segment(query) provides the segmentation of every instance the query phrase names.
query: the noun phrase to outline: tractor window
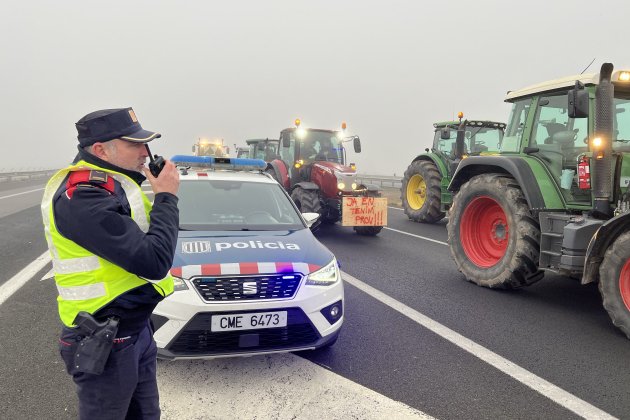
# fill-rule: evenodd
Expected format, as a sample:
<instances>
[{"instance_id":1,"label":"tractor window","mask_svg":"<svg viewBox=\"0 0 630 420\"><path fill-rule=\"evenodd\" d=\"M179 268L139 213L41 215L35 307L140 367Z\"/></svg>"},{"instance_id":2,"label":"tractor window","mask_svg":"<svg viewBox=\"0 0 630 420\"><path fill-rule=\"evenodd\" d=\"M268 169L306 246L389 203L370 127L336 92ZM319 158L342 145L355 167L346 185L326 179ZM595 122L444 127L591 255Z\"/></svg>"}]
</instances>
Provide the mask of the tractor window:
<instances>
[{"instance_id":1,"label":"tractor window","mask_svg":"<svg viewBox=\"0 0 630 420\"><path fill-rule=\"evenodd\" d=\"M540 96L530 139L530 147L538 149L535 154L548 169L568 202L590 200L590 195L586 192L577 188L577 158L588 150L588 118L573 119L568 117L568 96L566 91L558 94Z\"/></svg>"},{"instance_id":2,"label":"tractor window","mask_svg":"<svg viewBox=\"0 0 630 420\"><path fill-rule=\"evenodd\" d=\"M476 154L491 151L498 151L503 138L503 130L501 129L486 127L467 127L465 135L466 142L466 146L471 154Z\"/></svg>"},{"instance_id":3,"label":"tractor window","mask_svg":"<svg viewBox=\"0 0 630 420\"><path fill-rule=\"evenodd\" d=\"M531 102L531 99L527 98L516 101L513 103L504 137L500 145L500 152L516 152L520 151L520 146L527 117Z\"/></svg>"},{"instance_id":4,"label":"tractor window","mask_svg":"<svg viewBox=\"0 0 630 420\"><path fill-rule=\"evenodd\" d=\"M614 150L622 152L630 152L630 99L614 97L615 116L614 119L613 142L612 146Z\"/></svg>"},{"instance_id":5,"label":"tractor window","mask_svg":"<svg viewBox=\"0 0 630 420\"><path fill-rule=\"evenodd\" d=\"M286 163L288 167L292 167L294 162L295 150L295 140L289 132L282 133L282 138L289 136L291 139L289 147L280 147L280 155L282 160Z\"/></svg>"},{"instance_id":6,"label":"tractor window","mask_svg":"<svg viewBox=\"0 0 630 420\"><path fill-rule=\"evenodd\" d=\"M441 139L441 132L442 128L437 128L435 133L434 142L434 148L439 151L450 157L454 157L455 153L455 146L457 133L457 129L450 129L450 135L449 139Z\"/></svg>"}]
</instances>

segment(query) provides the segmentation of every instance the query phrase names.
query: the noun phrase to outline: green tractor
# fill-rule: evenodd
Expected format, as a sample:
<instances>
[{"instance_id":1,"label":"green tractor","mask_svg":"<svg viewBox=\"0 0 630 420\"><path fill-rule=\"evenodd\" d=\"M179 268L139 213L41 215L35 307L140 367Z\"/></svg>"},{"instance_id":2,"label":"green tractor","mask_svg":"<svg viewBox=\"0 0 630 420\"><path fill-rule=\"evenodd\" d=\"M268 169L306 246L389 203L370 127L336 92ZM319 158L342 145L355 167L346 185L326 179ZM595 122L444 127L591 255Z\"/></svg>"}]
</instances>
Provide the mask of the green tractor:
<instances>
[{"instance_id":1,"label":"green tractor","mask_svg":"<svg viewBox=\"0 0 630 420\"><path fill-rule=\"evenodd\" d=\"M498 156L472 156L461 161L448 188L454 195L447 226L449 247L456 265L468 280L485 287L511 289L530 285L541 279L547 271L579 279L582 284L598 282L603 304L614 324L630 338L630 202L628 187L630 183L630 70L613 71L613 64L605 63L597 74L582 74L546 82L508 93L506 101L513 105Z\"/></svg>"},{"instance_id":2,"label":"green tractor","mask_svg":"<svg viewBox=\"0 0 630 420\"><path fill-rule=\"evenodd\" d=\"M447 189L452 176L460 161L468 156L479 155L496 154L503 137L505 124L491 121L462 121L463 113L458 114L459 121L446 121L433 124L435 131L432 149L425 149L426 153L418 155L410 164L404 174L401 189L402 204L406 215L414 222L435 223L443 219L452 202L451 192Z\"/></svg>"}]
</instances>

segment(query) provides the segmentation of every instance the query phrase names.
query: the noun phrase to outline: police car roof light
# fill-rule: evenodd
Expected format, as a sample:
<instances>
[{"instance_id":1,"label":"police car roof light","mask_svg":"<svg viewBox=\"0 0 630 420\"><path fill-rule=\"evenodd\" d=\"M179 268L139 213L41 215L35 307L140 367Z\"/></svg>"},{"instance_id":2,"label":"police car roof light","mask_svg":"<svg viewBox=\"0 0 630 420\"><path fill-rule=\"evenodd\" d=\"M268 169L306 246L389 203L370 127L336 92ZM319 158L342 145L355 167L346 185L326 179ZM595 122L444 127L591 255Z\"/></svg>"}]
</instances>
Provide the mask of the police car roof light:
<instances>
[{"instance_id":1,"label":"police car roof light","mask_svg":"<svg viewBox=\"0 0 630 420\"><path fill-rule=\"evenodd\" d=\"M211 156L202 156L176 155L171 158L171 160L174 164L180 166L196 167L216 169L226 169L238 171L264 170L267 165L265 161L260 159L238 158L219 158Z\"/></svg>"}]
</instances>

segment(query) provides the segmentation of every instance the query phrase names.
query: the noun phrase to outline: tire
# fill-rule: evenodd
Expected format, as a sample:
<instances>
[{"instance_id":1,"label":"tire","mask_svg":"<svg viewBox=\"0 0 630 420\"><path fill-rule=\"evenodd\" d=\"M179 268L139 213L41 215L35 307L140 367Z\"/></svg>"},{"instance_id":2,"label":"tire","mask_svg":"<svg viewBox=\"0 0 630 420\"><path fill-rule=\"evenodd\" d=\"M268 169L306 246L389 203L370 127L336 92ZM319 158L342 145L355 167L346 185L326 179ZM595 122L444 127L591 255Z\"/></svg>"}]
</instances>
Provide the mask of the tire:
<instances>
[{"instance_id":1,"label":"tire","mask_svg":"<svg viewBox=\"0 0 630 420\"><path fill-rule=\"evenodd\" d=\"M405 172L402 182L401 191L401 198L403 207L406 215L412 220L416 222L427 223L435 223L444 218L445 213L441 211L441 176L435 164L429 161L419 160L411 163Z\"/></svg>"},{"instance_id":2,"label":"tire","mask_svg":"<svg viewBox=\"0 0 630 420\"><path fill-rule=\"evenodd\" d=\"M374 236L378 235L381 231L383 227L381 226L355 226L354 229L358 235L365 236Z\"/></svg>"},{"instance_id":3,"label":"tire","mask_svg":"<svg viewBox=\"0 0 630 420\"><path fill-rule=\"evenodd\" d=\"M615 326L622 330L625 335L630 339L630 232L625 232L616 239L606 252L599 273L599 288L603 301L603 305Z\"/></svg>"},{"instance_id":4,"label":"tire","mask_svg":"<svg viewBox=\"0 0 630 420\"><path fill-rule=\"evenodd\" d=\"M453 204L449 212L449 220L447 225L449 249L459 271L465 275L466 279L481 286L493 288L513 289L530 285L541 279L544 273L538 269L540 246L540 227L536 219L532 216L522 190L514 179L500 174L485 174L476 176L463 185L454 198Z\"/></svg>"},{"instance_id":5,"label":"tire","mask_svg":"<svg viewBox=\"0 0 630 420\"><path fill-rule=\"evenodd\" d=\"M319 213L321 216L321 204L319 200L319 195L317 190L306 190L297 186L291 193L291 197L297 206L301 213L307 213L309 212L314 213Z\"/></svg>"}]
</instances>

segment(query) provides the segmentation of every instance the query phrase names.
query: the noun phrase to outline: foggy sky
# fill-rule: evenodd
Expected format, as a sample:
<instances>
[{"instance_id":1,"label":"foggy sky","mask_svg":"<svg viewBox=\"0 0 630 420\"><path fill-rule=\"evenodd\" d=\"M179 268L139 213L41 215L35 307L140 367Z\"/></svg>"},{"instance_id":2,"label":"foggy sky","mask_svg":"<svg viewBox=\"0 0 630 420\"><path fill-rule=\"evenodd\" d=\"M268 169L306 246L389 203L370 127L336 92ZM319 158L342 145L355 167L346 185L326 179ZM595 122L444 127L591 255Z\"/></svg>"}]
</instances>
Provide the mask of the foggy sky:
<instances>
[{"instance_id":1,"label":"foggy sky","mask_svg":"<svg viewBox=\"0 0 630 420\"><path fill-rule=\"evenodd\" d=\"M363 151L358 155L347 152L362 174L401 175L411 160L433 141L433 122L453 118L459 110L471 119L507 120L509 106L503 102L505 92L550 79L579 73L595 58L588 72L597 72L602 62L610 61L618 68L630 66L626 43L630 1L522 1L494 0L472 1L156 1L0 1L1 86L0 105L0 171L63 167L76 155L76 120L97 109L133 106L144 128L160 132L164 137L151 143L153 151L167 157L189 152L197 137L221 137L232 147L248 138L275 137L297 117L308 127L337 129L346 120L349 132L361 136Z\"/></svg>"}]
</instances>

